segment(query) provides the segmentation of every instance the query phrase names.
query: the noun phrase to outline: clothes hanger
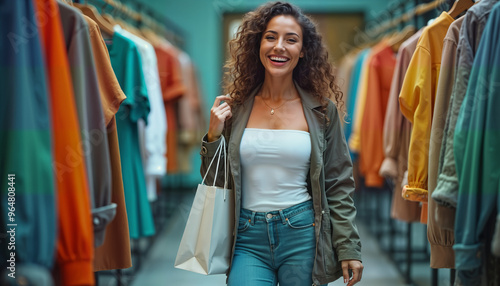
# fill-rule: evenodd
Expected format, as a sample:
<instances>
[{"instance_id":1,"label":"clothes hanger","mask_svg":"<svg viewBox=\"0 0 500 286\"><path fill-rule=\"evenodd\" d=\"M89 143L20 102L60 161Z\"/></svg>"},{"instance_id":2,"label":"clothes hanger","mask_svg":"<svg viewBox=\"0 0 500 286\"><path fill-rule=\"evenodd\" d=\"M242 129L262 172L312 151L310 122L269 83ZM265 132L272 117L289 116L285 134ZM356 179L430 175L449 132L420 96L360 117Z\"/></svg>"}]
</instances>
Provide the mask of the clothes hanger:
<instances>
[{"instance_id":1,"label":"clothes hanger","mask_svg":"<svg viewBox=\"0 0 500 286\"><path fill-rule=\"evenodd\" d=\"M111 36L114 34L114 30L110 23L108 22L102 17L94 6L87 4L86 0L84 4L74 3L73 2L73 6L79 9L82 13L90 18L97 23L102 32L103 32Z\"/></svg>"},{"instance_id":2,"label":"clothes hanger","mask_svg":"<svg viewBox=\"0 0 500 286\"><path fill-rule=\"evenodd\" d=\"M403 30L391 37L388 42L388 45L391 46L392 50L396 52L398 51L401 44L409 38L416 33L417 29L412 25L407 25L409 26L404 27Z\"/></svg>"},{"instance_id":3,"label":"clothes hanger","mask_svg":"<svg viewBox=\"0 0 500 286\"><path fill-rule=\"evenodd\" d=\"M144 26L140 28L140 32L143 37L149 42L154 45L158 45L159 40L155 32L149 28L145 26Z\"/></svg>"},{"instance_id":4,"label":"clothes hanger","mask_svg":"<svg viewBox=\"0 0 500 286\"><path fill-rule=\"evenodd\" d=\"M458 16L471 7L475 4L475 2L471 0L456 0L451 8L448 12L448 13L452 18L456 19Z\"/></svg>"}]
</instances>

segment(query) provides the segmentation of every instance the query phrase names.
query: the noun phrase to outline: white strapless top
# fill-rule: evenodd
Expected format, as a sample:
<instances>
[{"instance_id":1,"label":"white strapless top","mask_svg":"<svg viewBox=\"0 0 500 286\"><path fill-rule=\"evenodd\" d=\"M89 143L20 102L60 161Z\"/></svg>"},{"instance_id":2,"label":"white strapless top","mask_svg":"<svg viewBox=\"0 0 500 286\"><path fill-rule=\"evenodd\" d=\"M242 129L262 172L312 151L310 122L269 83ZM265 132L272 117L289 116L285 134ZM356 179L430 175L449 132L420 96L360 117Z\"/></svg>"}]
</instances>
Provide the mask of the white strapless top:
<instances>
[{"instance_id":1,"label":"white strapless top","mask_svg":"<svg viewBox=\"0 0 500 286\"><path fill-rule=\"evenodd\" d=\"M296 130L288 130L245 128L240 146L240 156L242 168L242 207L253 211L264 212L286 208L311 199L307 189L306 179L310 168L311 145L310 134L304 131Z\"/></svg>"}]
</instances>

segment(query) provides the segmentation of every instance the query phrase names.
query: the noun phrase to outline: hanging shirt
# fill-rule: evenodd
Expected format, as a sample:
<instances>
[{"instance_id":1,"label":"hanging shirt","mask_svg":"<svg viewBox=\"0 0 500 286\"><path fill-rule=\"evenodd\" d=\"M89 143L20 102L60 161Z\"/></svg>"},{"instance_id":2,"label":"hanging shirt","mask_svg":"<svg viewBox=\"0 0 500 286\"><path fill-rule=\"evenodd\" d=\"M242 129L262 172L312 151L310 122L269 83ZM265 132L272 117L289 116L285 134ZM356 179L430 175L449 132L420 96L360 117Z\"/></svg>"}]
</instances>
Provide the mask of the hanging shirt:
<instances>
[{"instance_id":1,"label":"hanging shirt","mask_svg":"<svg viewBox=\"0 0 500 286\"><path fill-rule=\"evenodd\" d=\"M453 83L455 79L457 45L460 31L464 17L461 17L451 24L445 37L443 44L443 49L441 63L441 67L437 89L431 129L429 152L429 165L428 186L429 194L432 195L436 186L437 182L438 167L443 131L445 124L446 115L448 111L448 104L452 93ZM452 229L443 228L437 223L436 216L436 212L439 211L444 220L454 223L455 213L453 209L438 205L431 197L428 201L429 215L427 232L431 248L431 268L454 268L454 253L452 248L454 241L453 233Z\"/></svg>"},{"instance_id":2,"label":"hanging shirt","mask_svg":"<svg viewBox=\"0 0 500 286\"><path fill-rule=\"evenodd\" d=\"M154 235L155 231L151 208L148 200L145 177L142 160L140 152L137 122L140 118L147 123L147 119L150 109L150 105L147 93L147 89L142 70L142 65L140 56L136 44L125 36L121 34L119 30L115 30L111 43L107 43L113 69L122 89L127 97L123 102L116 115L121 160L122 164L122 173L130 237L135 238Z\"/></svg>"},{"instance_id":3,"label":"hanging shirt","mask_svg":"<svg viewBox=\"0 0 500 286\"><path fill-rule=\"evenodd\" d=\"M349 99L349 93L350 83L352 79L351 76L352 76L354 67L358 58L359 51L352 51L345 55L342 59L337 69L336 76L336 82L340 89L342 93L344 102L347 103ZM341 124L344 124L343 120Z\"/></svg>"},{"instance_id":4,"label":"hanging shirt","mask_svg":"<svg viewBox=\"0 0 500 286\"><path fill-rule=\"evenodd\" d=\"M500 157L500 100L500 37L500 3L493 6L476 51L470 74L469 82L463 103L460 108L454 135L454 153L458 178L458 194L456 220L455 231L455 243L453 247L456 257L456 269L473 271L477 273L483 262L487 252L491 251L491 245L484 245L484 238L486 230L491 231L493 225L487 223L492 216L498 217L500 200L500 165L498 161ZM484 0L473 6L482 4Z\"/></svg>"},{"instance_id":5,"label":"hanging shirt","mask_svg":"<svg viewBox=\"0 0 500 286\"><path fill-rule=\"evenodd\" d=\"M382 40L382 41L373 47L367 57L362 68L358 87L355 106L353 115L354 117L351 134L348 142L350 150L355 153L359 153L361 149L361 129L364 113L366 101L369 93L368 88L368 83L370 67L370 63L373 55L378 53L382 49L386 48L386 40Z\"/></svg>"},{"instance_id":6,"label":"hanging shirt","mask_svg":"<svg viewBox=\"0 0 500 286\"><path fill-rule=\"evenodd\" d=\"M57 189L58 214L57 265L58 280L64 285L94 285L94 276L92 264L94 252L94 241L89 188L86 171L86 164L82 147L82 140L70 69L58 5L55 0L37 0L37 13L47 17L37 16L46 61L50 90L51 111L53 134L54 166Z\"/></svg>"},{"instance_id":7,"label":"hanging shirt","mask_svg":"<svg viewBox=\"0 0 500 286\"><path fill-rule=\"evenodd\" d=\"M178 165L179 171L186 174L192 171L191 165L193 150L194 147L198 145L205 132L206 126L202 117L200 97L198 87L197 79L195 75L195 71L194 66L190 58L187 53L180 51L178 59L181 67L183 83L185 87L185 92L178 102L179 127L178 136L178 150L179 156ZM195 156L195 160L199 161L198 156Z\"/></svg>"},{"instance_id":8,"label":"hanging shirt","mask_svg":"<svg viewBox=\"0 0 500 286\"><path fill-rule=\"evenodd\" d=\"M483 0L471 7L467 12L463 21L463 27L460 31L460 36L457 49L457 70L453 92L450 102L446 119L446 124L444 128L443 143L441 147L441 159L436 189L432 197L440 204L451 207L456 207L458 191L458 180L456 172L453 145L454 131L459 113L467 88L472 65L481 37L492 7L498 1L490 0Z\"/></svg>"},{"instance_id":9,"label":"hanging shirt","mask_svg":"<svg viewBox=\"0 0 500 286\"><path fill-rule=\"evenodd\" d=\"M382 176L393 180L394 186L391 209L391 217L398 220L406 222L415 222L420 220L421 209L418 203L404 200L401 196L403 176L407 170L408 154L411 135L411 124L402 114L399 107L399 96L405 75L412 56L415 51L418 40L422 32L422 28L400 45L396 60L396 64L392 81L384 123L383 136L383 144L385 157L378 173Z\"/></svg>"},{"instance_id":10,"label":"hanging shirt","mask_svg":"<svg viewBox=\"0 0 500 286\"><path fill-rule=\"evenodd\" d=\"M106 225L114 218L116 211L116 204L111 203L111 171L105 121L101 103L100 94L89 35L89 28L82 14L76 9L64 3L59 3L61 19L72 79L75 99L82 137L82 146L86 163L89 182L92 207L95 246L99 246L103 243Z\"/></svg>"},{"instance_id":11,"label":"hanging shirt","mask_svg":"<svg viewBox=\"0 0 500 286\"><path fill-rule=\"evenodd\" d=\"M15 228L16 248L16 260L29 264L35 264L50 271L53 267L57 236L56 204L53 165L51 107L48 90L48 76L45 66L46 62L40 41L42 36L38 30L27 29L23 22L36 23L34 1L1 1L0 6L0 18L2 22L0 29L1 42L0 49L0 84L1 88L0 97L0 176L1 189L2 231L10 231L8 224L18 224ZM11 256L5 257L9 237L2 237L2 250L0 255L3 263ZM10 221L9 210L11 206L15 207L15 217ZM15 197L15 204L9 205L9 197Z\"/></svg>"},{"instance_id":12,"label":"hanging shirt","mask_svg":"<svg viewBox=\"0 0 500 286\"><path fill-rule=\"evenodd\" d=\"M379 51L373 53L369 66L367 88L368 92L365 105L369 107L364 109L364 114L362 118L360 142L360 170L365 178L365 185L368 187L376 187L380 188L384 185L384 180L379 174L380 167L384 159L383 142L383 129L386 110L392 78L396 61L394 53L389 45L385 44L379 47Z\"/></svg>"},{"instance_id":13,"label":"hanging shirt","mask_svg":"<svg viewBox=\"0 0 500 286\"><path fill-rule=\"evenodd\" d=\"M368 79L369 63L371 60L371 55L377 52L381 43L372 48L363 63L360 74L360 78L358 84L356 99L354 108L351 133L348 140L349 148L352 153L359 153L360 149L360 132L362 120L364 112L365 105L367 93L367 85Z\"/></svg>"},{"instance_id":14,"label":"hanging shirt","mask_svg":"<svg viewBox=\"0 0 500 286\"><path fill-rule=\"evenodd\" d=\"M173 46L170 43L162 42L157 46L155 47L158 63L159 74L167 120L167 136L166 134L167 149L166 153L167 157L167 173L171 174L178 172L178 162L177 151L178 139L177 134L178 128L177 117L177 104L180 97L184 94L186 89L182 81L182 74L177 56L177 52Z\"/></svg>"},{"instance_id":15,"label":"hanging shirt","mask_svg":"<svg viewBox=\"0 0 500 286\"><path fill-rule=\"evenodd\" d=\"M344 131L345 137L348 141L352 132L353 127L353 123L356 101L357 103L358 89L360 85L360 80L362 68L365 64L366 59L367 59L371 49L365 49L359 53L352 71L350 78L346 107L347 111L347 115L346 122L344 126ZM356 153L349 149L352 161L354 161L356 157Z\"/></svg>"},{"instance_id":16,"label":"hanging shirt","mask_svg":"<svg viewBox=\"0 0 500 286\"><path fill-rule=\"evenodd\" d=\"M115 26L115 29L134 42L137 47L141 57L142 69L150 103L150 111L148 115L147 125L143 124L143 121L139 121L139 129L140 147L143 161L147 184L148 196L149 201L154 201L158 198L156 194L157 190L156 179L166 174L166 141L165 139L167 130L165 109L163 103L160 82L158 74L157 59L153 46L144 40L120 28L120 26Z\"/></svg>"},{"instance_id":17,"label":"hanging shirt","mask_svg":"<svg viewBox=\"0 0 500 286\"><path fill-rule=\"evenodd\" d=\"M454 19L444 11L432 24L424 29L419 39L415 53L413 55L405 77L399 99L401 111L406 118L413 124L410 145L408 163L408 185L404 187L402 193L404 198L409 200L420 201L426 203L428 199L428 159L430 132L432 120L432 114L437 84L441 62L443 40L446 35L448 28Z\"/></svg>"},{"instance_id":18,"label":"hanging shirt","mask_svg":"<svg viewBox=\"0 0 500 286\"><path fill-rule=\"evenodd\" d=\"M101 103L104 115L106 126L109 126L111 122L114 118L121 104L126 97L122 90L113 70L111 65L109 53L101 33L99 26L90 18L84 15L84 17L89 27L89 34L92 50L97 78L99 85L99 92L101 99Z\"/></svg>"},{"instance_id":19,"label":"hanging shirt","mask_svg":"<svg viewBox=\"0 0 500 286\"><path fill-rule=\"evenodd\" d=\"M126 97L121 89L118 81L112 68L107 48L100 31L99 27L93 20L86 16L84 17L89 27L89 33L99 86L102 107L107 128L107 137L111 168L112 191L111 196L111 201L116 204L116 215L106 228L103 244L95 249L94 271L110 270L117 269L123 269L132 267L129 229L128 225L124 191L121 170L121 161L119 152L118 137L116 129L115 114L118 110L121 103Z\"/></svg>"}]
</instances>

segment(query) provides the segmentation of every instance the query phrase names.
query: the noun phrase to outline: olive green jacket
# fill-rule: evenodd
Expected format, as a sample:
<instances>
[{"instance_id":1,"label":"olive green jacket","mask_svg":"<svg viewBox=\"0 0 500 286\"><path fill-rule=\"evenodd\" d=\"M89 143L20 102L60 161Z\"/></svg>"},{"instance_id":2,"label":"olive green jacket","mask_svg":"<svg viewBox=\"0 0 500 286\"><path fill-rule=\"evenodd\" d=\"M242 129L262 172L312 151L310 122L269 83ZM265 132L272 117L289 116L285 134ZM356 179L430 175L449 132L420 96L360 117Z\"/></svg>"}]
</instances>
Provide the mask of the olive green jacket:
<instances>
[{"instance_id":1,"label":"olive green jacket","mask_svg":"<svg viewBox=\"0 0 500 286\"><path fill-rule=\"evenodd\" d=\"M301 98L306 119L311 137L311 148L310 171L307 181L309 191L312 197L315 215L315 233L317 245L312 277L314 285L326 284L337 279L342 276L341 260L361 260L361 245L359 235L354 221L356 213L353 201L350 195L354 190L354 182L352 174L352 165L345 138L341 129L341 123L335 105L330 100L326 111L322 112L322 106L318 98L307 93L296 84L297 89ZM251 112L257 88L245 102L232 110L233 116L227 123L223 135L227 141L230 173L229 187L235 191L235 222L233 236L236 237L237 233L241 202L241 193L242 179L240 157L240 142ZM213 157L221 139L208 143L205 135L202 141L201 153L202 157L201 174L205 174L209 164ZM207 184L213 182L215 170L213 167L207 175ZM224 186L224 175L217 177L216 186ZM233 239L233 254L236 239ZM222 168L218 174L224 174Z\"/></svg>"}]
</instances>

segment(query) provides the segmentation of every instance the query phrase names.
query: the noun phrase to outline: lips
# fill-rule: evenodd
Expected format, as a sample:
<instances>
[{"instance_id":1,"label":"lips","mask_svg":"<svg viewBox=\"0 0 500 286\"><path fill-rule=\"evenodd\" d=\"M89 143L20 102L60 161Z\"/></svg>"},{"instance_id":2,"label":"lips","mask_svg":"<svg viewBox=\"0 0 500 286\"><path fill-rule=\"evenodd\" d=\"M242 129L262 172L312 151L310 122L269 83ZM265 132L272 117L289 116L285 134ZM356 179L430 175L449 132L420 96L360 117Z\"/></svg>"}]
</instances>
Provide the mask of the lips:
<instances>
[{"instance_id":1,"label":"lips","mask_svg":"<svg viewBox=\"0 0 500 286\"><path fill-rule=\"evenodd\" d=\"M288 57L280 56L279 56L272 55L268 57L272 62L281 63L282 63L286 62L290 60Z\"/></svg>"}]
</instances>

